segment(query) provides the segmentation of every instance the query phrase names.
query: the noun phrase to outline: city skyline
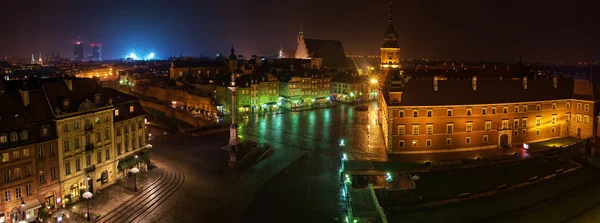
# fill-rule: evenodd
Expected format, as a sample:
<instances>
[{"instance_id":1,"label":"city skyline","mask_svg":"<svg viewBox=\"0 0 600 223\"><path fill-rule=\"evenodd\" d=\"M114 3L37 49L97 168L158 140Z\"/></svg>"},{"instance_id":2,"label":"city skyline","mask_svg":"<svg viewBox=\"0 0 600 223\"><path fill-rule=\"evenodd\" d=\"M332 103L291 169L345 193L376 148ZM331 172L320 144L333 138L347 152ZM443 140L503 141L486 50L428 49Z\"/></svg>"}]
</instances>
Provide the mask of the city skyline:
<instances>
[{"instance_id":1,"label":"city skyline","mask_svg":"<svg viewBox=\"0 0 600 223\"><path fill-rule=\"evenodd\" d=\"M131 2L104 2L100 5L86 5L73 1L56 3L38 2L33 8L31 2L21 2L10 5L6 13L0 16L2 21L14 21L5 25L8 30L14 30L11 35L0 37L0 52L7 52L14 57L26 57L32 53L59 53L65 57L73 57L72 42L79 38L86 43L103 43L103 59L123 58L131 52L156 52L158 58L166 58L170 55L213 56L218 53L226 53L233 44L238 54L271 56L276 54L282 44L284 49L293 49L301 25L307 38L341 40L347 54L378 55L378 49L369 46L381 43L381 30L385 30L388 11L389 1L378 1L366 5L359 1L351 1L341 4L332 1L320 2L310 0L304 5L287 5L283 2L237 2L219 3L215 2L201 3L186 1L167 3L159 1L143 5ZM521 53L525 60L551 62L594 62L600 60L600 44L592 40L600 38L600 32L593 28L592 7L584 7L585 3L540 4L533 2L488 2L466 1L452 3L414 2L394 1L394 19L403 58L503 60L516 61ZM35 29L19 29L24 25L36 27ZM16 14L20 11L31 12Z\"/></svg>"}]
</instances>

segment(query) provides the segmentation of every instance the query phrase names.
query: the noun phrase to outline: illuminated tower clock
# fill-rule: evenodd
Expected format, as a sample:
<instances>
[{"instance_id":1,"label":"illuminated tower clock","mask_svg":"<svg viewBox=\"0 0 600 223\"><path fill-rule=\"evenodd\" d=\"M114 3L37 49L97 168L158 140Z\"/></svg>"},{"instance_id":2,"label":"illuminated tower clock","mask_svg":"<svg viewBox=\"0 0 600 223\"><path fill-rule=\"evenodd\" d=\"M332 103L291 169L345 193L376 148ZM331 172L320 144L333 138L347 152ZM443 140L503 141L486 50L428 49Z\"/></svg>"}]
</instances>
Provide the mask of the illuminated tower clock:
<instances>
[{"instance_id":1,"label":"illuminated tower clock","mask_svg":"<svg viewBox=\"0 0 600 223\"><path fill-rule=\"evenodd\" d=\"M392 3L390 0L390 5L389 24L387 29L383 36L384 43L381 48L381 68L400 68L400 48L397 42L398 35L395 30L393 25L392 14Z\"/></svg>"}]
</instances>

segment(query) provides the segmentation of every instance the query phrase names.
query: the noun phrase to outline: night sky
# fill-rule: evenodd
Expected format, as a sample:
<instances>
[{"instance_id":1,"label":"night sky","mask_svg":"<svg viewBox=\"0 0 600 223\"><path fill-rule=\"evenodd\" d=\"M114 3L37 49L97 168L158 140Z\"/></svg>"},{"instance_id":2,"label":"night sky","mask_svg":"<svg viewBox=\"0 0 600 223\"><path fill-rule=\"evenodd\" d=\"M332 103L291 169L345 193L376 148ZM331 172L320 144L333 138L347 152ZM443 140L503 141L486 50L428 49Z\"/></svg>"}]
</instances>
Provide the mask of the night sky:
<instances>
[{"instance_id":1,"label":"night sky","mask_svg":"<svg viewBox=\"0 0 600 223\"><path fill-rule=\"evenodd\" d=\"M284 49L294 49L297 33L301 24L307 38L334 39L342 40L346 53L378 55L388 18L389 0L357 0L247 1L211 1L205 0L183 1L137 1L129 0L109 1L12 1L2 4L3 9L0 13L0 53L8 52L12 57L28 57L32 54L59 52L62 57L73 57L72 42L79 38L87 44L92 43L103 43L104 58L120 58L134 49L139 56L155 50L159 56L164 58L172 54L178 55L207 56L228 52L231 45L235 46L237 54L275 55L282 43ZM517 60L521 53L526 60L554 62L600 61L600 33L598 11L591 1L537 1L487 0L433 1L395 0L394 5L394 22L404 58L445 58L464 59Z\"/></svg>"}]
</instances>

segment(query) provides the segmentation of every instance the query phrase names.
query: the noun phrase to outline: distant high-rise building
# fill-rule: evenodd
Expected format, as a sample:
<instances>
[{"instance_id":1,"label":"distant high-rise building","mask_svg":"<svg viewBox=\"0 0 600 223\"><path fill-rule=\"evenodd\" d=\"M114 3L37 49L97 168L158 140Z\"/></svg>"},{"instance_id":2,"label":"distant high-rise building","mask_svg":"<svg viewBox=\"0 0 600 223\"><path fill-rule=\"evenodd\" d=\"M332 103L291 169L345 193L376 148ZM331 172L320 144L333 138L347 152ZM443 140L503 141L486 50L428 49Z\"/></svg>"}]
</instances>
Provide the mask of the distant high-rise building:
<instances>
[{"instance_id":1,"label":"distant high-rise building","mask_svg":"<svg viewBox=\"0 0 600 223\"><path fill-rule=\"evenodd\" d=\"M83 48L83 42L74 42L74 60L76 61L80 61L84 59Z\"/></svg>"},{"instance_id":2,"label":"distant high-rise building","mask_svg":"<svg viewBox=\"0 0 600 223\"><path fill-rule=\"evenodd\" d=\"M102 44L91 44L92 50L92 60L97 61L102 61Z\"/></svg>"},{"instance_id":3,"label":"distant high-rise building","mask_svg":"<svg viewBox=\"0 0 600 223\"><path fill-rule=\"evenodd\" d=\"M41 52L39 53L38 64L43 66L43 62L42 53Z\"/></svg>"},{"instance_id":4,"label":"distant high-rise building","mask_svg":"<svg viewBox=\"0 0 600 223\"><path fill-rule=\"evenodd\" d=\"M32 52L31 60L31 64L36 64L36 61L33 53Z\"/></svg>"}]
</instances>

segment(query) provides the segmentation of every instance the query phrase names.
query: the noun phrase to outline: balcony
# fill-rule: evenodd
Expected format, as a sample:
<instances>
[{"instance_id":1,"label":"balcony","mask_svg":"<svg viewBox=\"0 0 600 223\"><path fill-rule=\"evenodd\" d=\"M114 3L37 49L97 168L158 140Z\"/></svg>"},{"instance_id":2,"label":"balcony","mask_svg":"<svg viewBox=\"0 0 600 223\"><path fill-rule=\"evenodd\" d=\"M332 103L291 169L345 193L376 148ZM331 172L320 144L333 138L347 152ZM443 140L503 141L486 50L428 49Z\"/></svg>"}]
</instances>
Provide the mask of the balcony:
<instances>
[{"instance_id":1,"label":"balcony","mask_svg":"<svg viewBox=\"0 0 600 223\"><path fill-rule=\"evenodd\" d=\"M513 129L513 125L502 125L498 127L498 131L506 130L510 130Z\"/></svg>"},{"instance_id":2,"label":"balcony","mask_svg":"<svg viewBox=\"0 0 600 223\"><path fill-rule=\"evenodd\" d=\"M95 147L94 146L93 144L89 143L90 144L86 144L85 147L85 151L93 151Z\"/></svg>"},{"instance_id":3,"label":"balcony","mask_svg":"<svg viewBox=\"0 0 600 223\"><path fill-rule=\"evenodd\" d=\"M84 131L88 132L86 131L92 131L93 129L93 125L91 124L87 124L89 125L84 125Z\"/></svg>"}]
</instances>

